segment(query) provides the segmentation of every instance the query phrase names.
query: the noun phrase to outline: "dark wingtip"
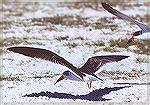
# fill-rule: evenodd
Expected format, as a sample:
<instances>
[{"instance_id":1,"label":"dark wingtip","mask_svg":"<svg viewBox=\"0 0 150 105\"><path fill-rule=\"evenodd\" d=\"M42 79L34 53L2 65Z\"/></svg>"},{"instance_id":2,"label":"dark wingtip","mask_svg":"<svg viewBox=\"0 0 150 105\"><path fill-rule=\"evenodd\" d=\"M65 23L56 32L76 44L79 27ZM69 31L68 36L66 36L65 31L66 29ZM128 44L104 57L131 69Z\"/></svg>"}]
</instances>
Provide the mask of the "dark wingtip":
<instances>
[{"instance_id":1,"label":"dark wingtip","mask_svg":"<svg viewBox=\"0 0 150 105\"><path fill-rule=\"evenodd\" d=\"M13 51L15 47L11 47L7 48L7 50L12 51Z\"/></svg>"},{"instance_id":2,"label":"dark wingtip","mask_svg":"<svg viewBox=\"0 0 150 105\"><path fill-rule=\"evenodd\" d=\"M128 58L130 56L123 55L124 58Z\"/></svg>"},{"instance_id":3,"label":"dark wingtip","mask_svg":"<svg viewBox=\"0 0 150 105\"><path fill-rule=\"evenodd\" d=\"M117 57L116 55L116 59L115 57L116 61L120 61L129 57L131 56L122 55L118 55Z\"/></svg>"},{"instance_id":4,"label":"dark wingtip","mask_svg":"<svg viewBox=\"0 0 150 105\"><path fill-rule=\"evenodd\" d=\"M11 49L11 48L10 46L9 48L6 49L10 51Z\"/></svg>"},{"instance_id":5,"label":"dark wingtip","mask_svg":"<svg viewBox=\"0 0 150 105\"><path fill-rule=\"evenodd\" d=\"M19 49L23 47L10 47L6 49L13 52L18 52L18 50L21 50Z\"/></svg>"},{"instance_id":6,"label":"dark wingtip","mask_svg":"<svg viewBox=\"0 0 150 105\"><path fill-rule=\"evenodd\" d=\"M120 55L120 60L125 59L131 56L122 55L121 57Z\"/></svg>"},{"instance_id":7,"label":"dark wingtip","mask_svg":"<svg viewBox=\"0 0 150 105\"><path fill-rule=\"evenodd\" d=\"M101 2L101 3L103 7L107 4L105 2Z\"/></svg>"},{"instance_id":8,"label":"dark wingtip","mask_svg":"<svg viewBox=\"0 0 150 105\"><path fill-rule=\"evenodd\" d=\"M109 4L105 2L101 2L101 3L104 8L109 5Z\"/></svg>"},{"instance_id":9,"label":"dark wingtip","mask_svg":"<svg viewBox=\"0 0 150 105\"><path fill-rule=\"evenodd\" d=\"M126 56L126 58L130 57L131 56Z\"/></svg>"},{"instance_id":10,"label":"dark wingtip","mask_svg":"<svg viewBox=\"0 0 150 105\"><path fill-rule=\"evenodd\" d=\"M101 2L102 5L108 4L105 2Z\"/></svg>"}]
</instances>

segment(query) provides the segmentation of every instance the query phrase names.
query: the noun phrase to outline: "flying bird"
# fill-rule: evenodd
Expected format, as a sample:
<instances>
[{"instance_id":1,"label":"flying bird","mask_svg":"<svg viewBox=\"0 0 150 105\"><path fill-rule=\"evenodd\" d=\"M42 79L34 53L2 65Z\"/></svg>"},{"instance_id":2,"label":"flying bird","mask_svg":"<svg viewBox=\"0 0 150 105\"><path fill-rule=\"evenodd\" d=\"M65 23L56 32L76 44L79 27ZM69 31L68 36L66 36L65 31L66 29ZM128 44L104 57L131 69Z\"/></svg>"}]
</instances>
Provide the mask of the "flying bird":
<instances>
[{"instance_id":1,"label":"flying bird","mask_svg":"<svg viewBox=\"0 0 150 105\"><path fill-rule=\"evenodd\" d=\"M104 9L105 9L112 14L124 20L126 20L130 22L135 24L141 28L141 30L134 32L132 36L128 41L127 44L132 43L130 42L135 42L135 40L141 40L141 39L145 40L149 40L150 38L150 27L149 27L143 23L133 19L133 18L130 17L126 15L111 7L111 5L107 3L103 2L101 3Z\"/></svg>"},{"instance_id":2,"label":"flying bird","mask_svg":"<svg viewBox=\"0 0 150 105\"><path fill-rule=\"evenodd\" d=\"M51 51L45 49L29 47L10 47L6 49L15 53L24 54L22 55L28 56L33 58L37 58L47 60L51 62L59 64L67 67L69 70L63 72L63 73L59 79L57 80L55 84L64 79L67 79L77 81L86 81L88 85L89 88L91 88L91 85L92 81L101 80L95 73L99 68L107 63L118 61L122 61L121 60L129 57L130 56L118 55L110 55L100 56L96 56L89 58L85 64L82 67L78 68L76 67L72 64L66 60L62 57Z\"/></svg>"}]
</instances>

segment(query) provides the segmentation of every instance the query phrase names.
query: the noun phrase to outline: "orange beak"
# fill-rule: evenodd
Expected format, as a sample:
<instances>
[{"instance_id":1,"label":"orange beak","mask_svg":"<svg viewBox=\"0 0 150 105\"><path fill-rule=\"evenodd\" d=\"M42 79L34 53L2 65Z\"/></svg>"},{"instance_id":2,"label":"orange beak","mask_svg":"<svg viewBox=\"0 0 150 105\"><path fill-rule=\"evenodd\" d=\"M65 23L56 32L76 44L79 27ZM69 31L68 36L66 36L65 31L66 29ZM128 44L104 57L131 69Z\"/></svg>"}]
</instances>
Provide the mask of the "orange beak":
<instances>
[{"instance_id":1,"label":"orange beak","mask_svg":"<svg viewBox=\"0 0 150 105\"><path fill-rule=\"evenodd\" d=\"M133 37L129 39L127 43L128 44L132 42L135 42L134 37Z\"/></svg>"},{"instance_id":2,"label":"orange beak","mask_svg":"<svg viewBox=\"0 0 150 105\"><path fill-rule=\"evenodd\" d=\"M60 81L64 79L64 78L63 74L55 83L54 85Z\"/></svg>"}]
</instances>

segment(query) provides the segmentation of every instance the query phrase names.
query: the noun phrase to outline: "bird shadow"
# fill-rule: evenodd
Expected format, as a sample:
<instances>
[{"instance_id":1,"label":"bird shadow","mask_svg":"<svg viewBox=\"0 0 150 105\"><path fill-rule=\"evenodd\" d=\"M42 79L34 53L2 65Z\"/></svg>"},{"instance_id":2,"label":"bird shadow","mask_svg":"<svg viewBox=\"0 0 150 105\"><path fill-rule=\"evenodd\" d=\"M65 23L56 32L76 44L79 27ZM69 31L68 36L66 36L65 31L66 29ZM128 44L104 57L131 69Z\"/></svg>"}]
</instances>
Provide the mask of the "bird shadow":
<instances>
[{"instance_id":1,"label":"bird shadow","mask_svg":"<svg viewBox=\"0 0 150 105\"><path fill-rule=\"evenodd\" d=\"M150 83L130 83L126 82L128 83L114 83L112 84L124 85L150 85Z\"/></svg>"},{"instance_id":2,"label":"bird shadow","mask_svg":"<svg viewBox=\"0 0 150 105\"><path fill-rule=\"evenodd\" d=\"M34 97L45 96L49 98L53 98L66 99L74 99L72 100L78 99L92 101L107 101L112 99L108 99L102 98L104 94L105 95L108 94L113 91L116 91L121 89L131 87L129 86L125 86L123 87L117 87L109 88L105 87L104 89L100 89L96 90L93 91L88 94L82 95L74 95L66 93L62 93L54 92L54 93L47 91L46 92L34 93L24 95L23 97Z\"/></svg>"}]
</instances>

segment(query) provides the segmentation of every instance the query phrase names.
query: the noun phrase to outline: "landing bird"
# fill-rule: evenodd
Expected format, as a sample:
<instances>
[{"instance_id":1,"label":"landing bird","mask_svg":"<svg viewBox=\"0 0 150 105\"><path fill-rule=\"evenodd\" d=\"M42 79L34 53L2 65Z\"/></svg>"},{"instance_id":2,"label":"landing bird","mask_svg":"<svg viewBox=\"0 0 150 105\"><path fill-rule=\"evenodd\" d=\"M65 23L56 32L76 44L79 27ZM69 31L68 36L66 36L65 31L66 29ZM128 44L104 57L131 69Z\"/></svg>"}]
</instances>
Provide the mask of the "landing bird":
<instances>
[{"instance_id":1,"label":"landing bird","mask_svg":"<svg viewBox=\"0 0 150 105\"><path fill-rule=\"evenodd\" d=\"M132 43L130 42L135 42L135 38L137 40L141 40L141 39L145 40L149 40L150 38L150 27L149 27L141 22L138 21L133 19L133 18L130 17L126 15L111 7L111 5L107 3L103 2L102 4L103 8L104 8L109 12L114 15L124 20L126 20L135 24L141 28L141 30L139 31L134 32L132 37L128 40L127 44Z\"/></svg>"},{"instance_id":2,"label":"landing bird","mask_svg":"<svg viewBox=\"0 0 150 105\"><path fill-rule=\"evenodd\" d=\"M50 61L54 63L56 63L67 67L69 70L63 72L62 76L57 80L55 84L64 79L68 79L76 81L87 81L88 87L91 88L91 85L92 81L101 80L100 78L95 75L95 72L103 65L107 63L113 62L115 61L119 61L123 59L127 58L130 56L118 55L112 55L100 56L96 56L89 58L85 64L82 67L78 68L77 68L72 64L63 58L51 51L44 49L28 47L9 47L11 48L6 48L10 51L34 58L38 58Z\"/></svg>"}]
</instances>

